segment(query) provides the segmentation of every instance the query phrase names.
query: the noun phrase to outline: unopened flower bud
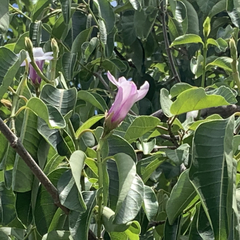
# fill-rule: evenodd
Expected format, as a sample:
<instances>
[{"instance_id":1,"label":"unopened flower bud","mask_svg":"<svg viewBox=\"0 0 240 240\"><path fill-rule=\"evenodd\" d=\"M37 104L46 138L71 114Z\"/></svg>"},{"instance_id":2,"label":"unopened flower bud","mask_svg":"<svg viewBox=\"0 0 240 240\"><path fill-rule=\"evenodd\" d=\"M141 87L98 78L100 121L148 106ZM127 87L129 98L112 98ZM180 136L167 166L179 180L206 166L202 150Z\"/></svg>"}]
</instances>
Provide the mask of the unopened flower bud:
<instances>
[{"instance_id":1,"label":"unopened flower bud","mask_svg":"<svg viewBox=\"0 0 240 240\"><path fill-rule=\"evenodd\" d=\"M237 60L237 50L235 41L232 37L229 41L229 45L232 59L235 60Z\"/></svg>"}]
</instances>

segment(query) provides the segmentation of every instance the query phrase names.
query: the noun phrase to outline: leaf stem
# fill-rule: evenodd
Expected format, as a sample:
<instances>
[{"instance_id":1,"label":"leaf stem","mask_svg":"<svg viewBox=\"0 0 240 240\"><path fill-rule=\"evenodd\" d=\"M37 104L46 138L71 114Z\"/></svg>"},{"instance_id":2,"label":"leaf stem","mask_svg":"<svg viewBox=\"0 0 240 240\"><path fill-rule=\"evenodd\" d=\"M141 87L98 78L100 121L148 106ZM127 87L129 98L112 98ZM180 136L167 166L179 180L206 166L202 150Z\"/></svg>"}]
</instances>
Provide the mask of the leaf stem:
<instances>
[{"instance_id":1,"label":"leaf stem","mask_svg":"<svg viewBox=\"0 0 240 240\"><path fill-rule=\"evenodd\" d=\"M205 82L206 74L206 66L207 50L207 37L204 38L203 53L203 67L202 65L203 69L203 73L202 76L201 87L203 87L204 89L205 85L206 80Z\"/></svg>"}]
</instances>

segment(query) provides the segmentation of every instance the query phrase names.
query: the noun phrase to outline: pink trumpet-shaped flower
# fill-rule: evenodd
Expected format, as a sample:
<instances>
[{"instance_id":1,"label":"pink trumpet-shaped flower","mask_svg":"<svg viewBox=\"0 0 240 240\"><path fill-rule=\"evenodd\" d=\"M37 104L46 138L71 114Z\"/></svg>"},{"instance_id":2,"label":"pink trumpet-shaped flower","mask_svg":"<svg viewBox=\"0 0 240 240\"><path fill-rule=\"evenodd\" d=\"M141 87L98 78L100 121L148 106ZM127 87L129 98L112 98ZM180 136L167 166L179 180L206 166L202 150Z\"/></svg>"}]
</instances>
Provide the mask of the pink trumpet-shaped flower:
<instances>
[{"instance_id":1,"label":"pink trumpet-shaped flower","mask_svg":"<svg viewBox=\"0 0 240 240\"><path fill-rule=\"evenodd\" d=\"M109 130L116 128L123 120L126 116L133 105L136 102L145 97L149 89L149 84L146 80L144 83L140 88L141 89L137 90L137 87L134 82L126 80L126 78L124 77L120 77L117 82L117 80L113 77L109 71L108 71L107 75L109 80L115 85L118 87L118 91L115 100L107 114L106 119L106 124Z\"/></svg>"},{"instance_id":2,"label":"pink trumpet-shaped flower","mask_svg":"<svg viewBox=\"0 0 240 240\"><path fill-rule=\"evenodd\" d=\"M33 56L36 63L41 71L42 71L45 59L46 60L52 60L53 58L52 54L54 53L52 52L48 52L44 53L42 48L40 47L36 47L34 48L33 49ZM41 79L37 74L35 70L32 66L31 64L31 60L29 56L28 55L27 60L30 64L29 65L29 76L33 84L39 84L41 83ZM25 66L26 64L25 60L21 65L21 66Z\"/></svg>"}]
</instances>

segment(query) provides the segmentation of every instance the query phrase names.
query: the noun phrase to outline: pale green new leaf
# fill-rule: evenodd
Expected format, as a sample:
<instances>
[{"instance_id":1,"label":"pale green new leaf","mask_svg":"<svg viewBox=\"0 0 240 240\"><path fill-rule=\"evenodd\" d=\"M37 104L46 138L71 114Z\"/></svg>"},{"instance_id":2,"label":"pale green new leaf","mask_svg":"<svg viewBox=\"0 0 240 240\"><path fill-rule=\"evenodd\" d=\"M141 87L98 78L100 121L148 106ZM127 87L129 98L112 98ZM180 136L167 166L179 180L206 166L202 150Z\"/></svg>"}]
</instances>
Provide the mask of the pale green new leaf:
<instances>
[{"instance_id":1,"label":"pale green new leaf","mask_svg":"<svg viewBox=\"0 0 240 240\"><path fill-rule=\"evenodd\" d=\"M229 105L230 103L226 101L224 97L217 95L207 95L204 90L203 88L193 88L185 91L178 95L178 96L175 102L174 101L170 109L170 110L172 114L177 115L195 110L198 110L211 107L223 106L224 105Z\"/></svg>"},{"instance_id":2,"label":"pale green new leaf","mask_svg":"<svg viewBox=\"0 0 240 240\"><path fill-rule=\"evenodd\" d=\"M201 37L195 34L187 34L180 36L175 39L172 43L170 47L178 45L180 45L194 43L201 43L203 44Z\"/></svg>"}]
</instances>

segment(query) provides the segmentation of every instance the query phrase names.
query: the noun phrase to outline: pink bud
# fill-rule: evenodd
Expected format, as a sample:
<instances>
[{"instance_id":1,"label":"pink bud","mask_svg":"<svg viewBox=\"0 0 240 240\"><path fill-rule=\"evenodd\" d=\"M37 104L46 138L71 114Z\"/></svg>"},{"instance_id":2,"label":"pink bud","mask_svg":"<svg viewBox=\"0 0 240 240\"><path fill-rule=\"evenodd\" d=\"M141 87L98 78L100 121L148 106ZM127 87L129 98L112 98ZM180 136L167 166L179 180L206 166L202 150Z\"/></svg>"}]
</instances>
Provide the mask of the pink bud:
<instances>
[{"instance_id":1,"label":"pink bud","mask_svg":"<svg viewBox=\"0 0 240 240\"><path fill-rule=\"evenodd\" d=\"M120 77L117 82L117 80L112 76L110 72L108 72L107 75L109 79L112 83L118 87L118 91L115 100L107 114L106 119L106 124L108 128L109 129L113 129L117 127L123 120L125 118L129 111L132 107L134 103L144 98L147 93L149 89L149 84L146 80L144 83L140 88L141 89L137 90L137 87L134 82L126 80L126 78L124 77Z\"/></svg>"}]
</instances>

